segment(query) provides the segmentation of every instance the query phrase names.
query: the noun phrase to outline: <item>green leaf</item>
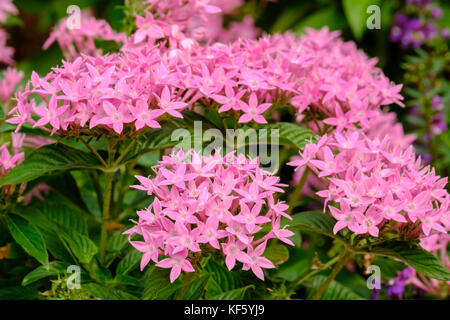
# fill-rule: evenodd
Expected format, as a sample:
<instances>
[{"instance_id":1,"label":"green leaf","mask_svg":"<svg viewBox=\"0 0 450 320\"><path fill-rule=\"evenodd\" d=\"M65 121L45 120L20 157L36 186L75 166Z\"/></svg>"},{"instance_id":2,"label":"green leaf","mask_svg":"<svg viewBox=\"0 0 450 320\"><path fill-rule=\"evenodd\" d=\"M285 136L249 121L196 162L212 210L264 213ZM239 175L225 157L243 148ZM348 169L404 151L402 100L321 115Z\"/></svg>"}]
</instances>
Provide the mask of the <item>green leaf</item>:
<instances>
[{"instance_id":1,"label":"green leaf","mask_svg":"<svg viewBox=\"0 0 450 320\"><path fill-rule=\"evenodd\" d=\"M288 281L293 281L297 279L304 274L310 270L314 256L314 252L312 249L296 248L291 248L290 251L290 256L289 260L284 263L276 269L274 276Z\"/></svg>"},{"instance_id":2,"label":"green leaf","mask_svg":"<svg viewBox=\"0 0 450 320\"><path fill-rule=\"evenodd\" d=\"M125 163L134 159L146 153L150 150L154 150L170 148L180 145L182 141L187 142L183 140L183 134L189 134L192 146L193 143L195 138L203 133L199 131L195 134L195 130L196 128L200 129L200 123L202 131L207 129L216 128L216 126L209 120L196 112L188 111L182 111L183 118L171 118L160 122L162 128L158 129L152 129L139 136L136 145L132 151L123 159L122 163ZM187 131L180 132L180 129ZM204 141L200 141L201 146ZM191 146L184 146L190 148Z\"/></svg>"},{"instance_id":3,"label":"green leaf","mask_svg":"<svg viewBox=\"0 0 450 320\"><path fill-rule=\"evenodd\" d=\"M60 234L61 238L67 245L70 249L75 257L79 260L79 262L88 264L94 256L98 251L97 246L89 238L89 237L67 228L65 228L60 230L59 234Z\"/></svg>"},{"instance_id":4,"label":"green leaf","mask_svg":"<svg viewBox=\"0 0 450 320\"><path fill-rule=\"evenodd\" d=\"M249 285L242 288L235 289L224 292L215 296L210 299L212 300L243 300L248 289L256 287L253 285Z\"/></svg>"},{"instance_id":5,"label":"green leaf","mask_svg":"<svg viewBox=\"0 0 450 320\"><path fill-rule=\"evenodd\" d=\"M339 237L333 233L333 229L335 222L333 218L321 212L303 212L296 214L292 215L293 220L284 220L284 224L290 228L294 229L296 228L310 231L325 235L336 239L343 240Z\"/></svg>"},{"instance_id":6,"label":"green leaf","mask_svg":"<svg viewBox=\"0 0 450 320\"><path fill-rule=\"evenodd\" d=\"M110 270L101 265L97 258L95 258L91 260L91 261L89 269L90 270L92 271L92 275L98 283L105 284L113 282L113 278Z\"/></svg>"},{"instance_id":7,"label":"green leaf","mask_svg":"<svg viewBox=\"0 0 450 320\"><path fill-rule=\"evenodd\" d=\"M272 141L269 138L273 134L272 131L278 129L279 144L289 146L300 149L304 147L307 143L316 142L316 134L310 130L300 125L292 123L284 122L278 122L280 123L266 125L261 129L268 129L269 134L268 141Z\"/></svg>"},{"instance_id":8,"label":"green leaf","mask_svg":"<svg viewBox=\"0 0 450 320\"><path fill-rule=\"evenodd\" d=\"M51 190L55 192L63 198L64 200L69 201L81 209L81 210L88 211L87 205L84 202L77 184L74 178L70 172L65 172L60 175L51 176L45 179L45 184L49 186Z\"/></svg>"},{"instance_id":9,"label":"green leaf","mask_svg":"<svg viewBox=\"0 0 450 320\"><path fill-rule=\"evenodd\" d=\"M116 284L123 285L138 287L141 287L142 285L142 284L141 280L131 276L122 274L118 274L114 279L114 283Z\"/></svg>"},{"instance_id":10,"label":"green leaf","mask_svg":"<svg viewBox=\"0 0 450 320\"><path fill-rule=\"evenodd\" d=\"M37 289L33 287L14 286L16 287L6 287L0 288L0 300L34 300L39 299L39 293Z\"/></svg>"},{"instance_id":11,"label":"green leaf","mask_svg":"<svg viewBox=\"0 0 450 320\"><path fill-rule=\"evenodd\" d=\"M95 297L99 298L102 300L137 300L139 299L135 296L119 289L111 288L97 284L93 283L88 283L90 284L83 285L83 286L89 293Z\"/></svg>"},{"instance_id":12,"label":"green leaf","mask_svg":"<svg viewBox=\"0 0 450 320\"><path fill-rule=\"evenodd\" d=\"M70 229L81 234L87 235L88 231L86 219L80 214L79 209L70 203L52 202L51 198L39 204L34 211L37 211L30 218L37 226L50 230L58 231L61 227Z\"/></svg>"},{"instance_id":13,"label":"green leaf","mask_svg":"<svg viewBox=\"0 0 450 320\"><path fill-rule=\"evenodd\" d=\"M194 280L190 285L188 289L183 298L185 300L197 300L201 298L202 294L206 287L209 279L210 275L206 274Z\"/></svg>"},{"instance_id":14,"label":"green leaf","mask_svg":"<svg viewBox=\"0 0 450 320\"><path fill-rule=\"evenodd\" d=\"M170 282L169 278L170 270L158 268L152 265L145 274L144 279L144 289L142 295L142 300L152 300L158 298L158 293L166 287L170 286Z\"/></svg>"},{"instance_id":15,"label":"green leaf","mask_svg":"<svg viewBox=\"0 0 450 320\"><path fill-rule=\"evenodd\" d=\"M376 256L373 262L373 265L380 266L381 276L383 280L387 281L396 277L398 272L406 268L406 266L403 262L397 261L391 258L382 257L380 256Z\"/></svg>"},{"instance_id":16,"label":"green leaf","mask_svg":"<svg viewBox=\"0 0 450 320\"><path fill-rule=\"evenodd\" d=\"M369 6L379 3L377 0L360 0L356 1L352 0L343 0L342 3L343 9L353 34L357 40L360 40L366 28L367 28L366 23L368 17L369 17L366 11Z\"/></svg>"},{"instance_id":17,"label":"green leaf","mask_svg":"<svg viewBox=\"0 0 450 320\"><path fill-rule=\"evenodd\" d=\"M363 300L363 298L345 286L334 280L333 280L323 294L321 300ZM308 288L307 293L307 299L311 299L317 291L326 281L327 277L322 275L317 275L303 282L303 285Z\"/></svg>"},{"instance_id":18,"label":"green leaf","mask_svg":"<svg viewBox=\"0 0 450 320\"><path fill-rule=\"evenodd\" d=\"M324 9L318 10L302 19L299 24L296 25L291 29L295 32L302 32L307 27L315 29L320 29L325 26L332 30L344 29L347 25L344 17L336 8L330 7Z\"/></svg>"},{"instance_id":19,"label":"green leaf","mask_svg":"<svg viewBox=\"0 0 450 320\"><path fill-rule=\"evenodd\" d=\"M286 245L279 243L272 242L266 249L264 253L264 256L268 259L276 266L277 266L283 263L289 259L289 251Z\"/></svg>"},{"instance_id":20,"label":"green leaf","mask_svg":"<svg viewBox=\"0 0 450 320\"><path fill-rule=\"evenodd\" d=\"M25 286L47 277L54 276L64 273L69 265L69 264L57 261L52 261L49 265L49 269L47 270L44 266L40 266L29 273L25 276L22 282L22 285Z\"/></svg>"},{"instance_id":21,"label":"green leaf","mask_svg":"<svg viewBox=\"0 0 450 320\"><path fill-rule=\"evenodd\" d=\"M443 281L450 281L450 270L445 267L438 258L429 252L415 245L411 246L411 244L405 241L394 241L389 242L381 247L376 247L370 252L376 255L397 258L401 260L413 268L418 272L428 277Z\"/></svg>"},{"instance_id":22,"label":"green leaf","mask_svg":"<svg viewBox=\"0 0 450 320\"><path fill-rule=\"evenodd\" d=\"M0 120L2 120L6 118L6 115L0 102Z\"/></svg>"},{"instance_id":23,"label":"green leaf","mask_svg":"<svg viewBox=\"0 0 450 320\"><path fill-rule=\"evenodd\" d=\"M132 249L125 255L123 259L121 259L117 266L116 273L116 274L120 274L125 275L127 274L138 267L141 259L142 257L142 253L136 250Z\"/></svg>"},{"instance_id":24,"label":"green leaf","mask_svg":"<svg viewBox=\"0 0 450 320\"><path fill-rule=\"evenodd\" d=\"M24 162L11 170L0 182L0 187L5 185L16 184L33 180L47 174L54 173L60 171L83 168L90 168L100 166L99 162L93 155L67 146L63 144L58 143L55 144L44 146L35 150L26 158Z\"/></svg>"},{"instance_id":25,"label":"green leaf","mask_svg":"<svg viewBox=\"0 0 450 320\"><path fill-rule=\"evenodd\" d=\"M6 217L8 228L12 236L18 244L20 244L27 253L35 258L43 265L47 268L49 267L48 255L45 243L39 230L28 221L20 216L15 214L12 214Z\"/></svg>"},{"instance_id":26,"label":"green leaf","mask_svg":"<svg viewBox=\"0 0 450 320\"><path fill-rule=\"evenodd\" d=\"M218 295L231 290L236 289L242 286L242 282L236 275L236 273L229 271L226 267L211 259L203 268L202 273L210 274L211 276L208 281L208 289L205 295L207 299L211 299L213 296Z\"/></svg>"}]
</instances>

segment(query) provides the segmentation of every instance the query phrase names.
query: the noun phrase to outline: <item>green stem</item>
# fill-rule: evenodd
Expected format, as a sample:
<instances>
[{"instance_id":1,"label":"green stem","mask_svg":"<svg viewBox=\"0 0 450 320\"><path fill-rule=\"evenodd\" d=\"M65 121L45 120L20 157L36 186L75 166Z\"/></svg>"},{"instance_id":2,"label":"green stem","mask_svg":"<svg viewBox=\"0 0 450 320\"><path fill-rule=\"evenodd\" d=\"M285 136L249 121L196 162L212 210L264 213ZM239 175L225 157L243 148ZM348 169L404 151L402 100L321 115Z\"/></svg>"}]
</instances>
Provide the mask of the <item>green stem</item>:
<instances>
[{"instance_id":1,"label":"green stem","mask_svg":"<svg viewBox=\"0 0 450 320\"><path fill-rule=\"evenodd\" d=\"M103 265L105 262L106 253L107 231L107 225L110 219L110 211L111 203L113 195L113 186L115 170L106 170L105 173L105 185L103 201L102 220L101 232L100 255L100 259ZM115 155L116 151L116 146L114 141L109 141L108 146L108 169L112 168Z\"/></svg>"},{"instance_id":2,"label":"green stem","mask_svg":"<svg viewBox=\"0 0 450 320\"><path fill-rule=\"evenodd\" d=\"M308 167L306 167L303 173L298 185L296 187L290 199L288 204L289 208L287 209L287 213L290 214L294 208L295 203L298 199L299 198L304 185L307 179L309 172L310 171Z\"/></svg>"},{"instance_id":3,"label":"green stem","mask_svg":"<svg viewBox=\"0 0 450 320\"><path fill-rule=\"evenodd\" d=\"M107 164L96 150L82 137L80 135L79 138L88 148L97 158L101 163L103 166L107 167Z\"/></svg>"},{"instance_id":4,"label":"green stem","mask_svg":"<svg viewBox=\"0 0 450 320\"><path fill-rule=\"evenodd\" d=\"M339 262L334 268L326 280L319 289L313 297L312 300L320 300L324 293L328 287L348 261L351 256L352 256L352 252L347 250L346 250L342 256L341 255L341 259Z\"/></svg>"},{"instance_id":5,"label":"green stem","mask_svg":"<svg viewBox=\"0 0 450 320\"><path fill-rule=\"evenodd\" d=\"M299 279L294 285L293 288L295 288L302 284L305 281L316 274L331 267L334 264L340 259L340 256L339 255L335 257L322 266L310 272L304 276Z\"/></svg>"},{"instance_id":6,"label":"green stem","mask_svg":"<svg viewBox=\"0 0 450 320\"><path fill-rule=\"evenodd\" d=\"M132 149L136 143L137 141L138 140L133 140L122 153L114 163L115 167L116 166L120 165L120 163L125 157Z\"/></svg>"}]
</instances>

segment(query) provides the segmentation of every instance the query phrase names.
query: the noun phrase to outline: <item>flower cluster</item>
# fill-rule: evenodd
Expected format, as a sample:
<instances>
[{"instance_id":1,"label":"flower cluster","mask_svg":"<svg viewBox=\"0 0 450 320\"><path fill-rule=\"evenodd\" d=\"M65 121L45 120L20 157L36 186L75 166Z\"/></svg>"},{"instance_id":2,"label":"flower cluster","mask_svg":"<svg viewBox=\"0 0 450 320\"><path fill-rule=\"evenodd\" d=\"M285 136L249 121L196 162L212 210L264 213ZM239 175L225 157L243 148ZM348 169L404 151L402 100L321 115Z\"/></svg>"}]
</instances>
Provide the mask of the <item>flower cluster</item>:
<instances>
[{"instance_id":1,"label":"flower cluster","mask_svg":"<svg viewBox=\"0 0 450 320\"><path fill-rule=\"evenodd\" d=\"M207 43L220 42L225 43L233 41L239 38L254 39L261 32L253 25L253 20L250 16L246 16L242 22L238 21L231 22L229 29L224 28L224 24L225 16L230 14L237 8L243 4L242 0L221 1L219 0L193 0L187 1L169 0L147 0L148 7L144 16L138 16L136 21L137 31L132 38L133 43L139 43L146 39L148 42L153 44L155 40L163 38L167 39L172 47L176 47L185 45L193 40L203 43Z\"/></svg>"},{"instance_id":2,"label":"flower cluster","mask_svg":"<svg viewBox=\"0 0 450 320\"><path fill-rule=\"evenodd\" d=\"M58 25L53 30L43 46L44 50L48 49L54 42L57 42L67 60L75 60L80 54L84 54L94 56L100 56L103 54L102 49L96 47L95 40L107 40L119 42L126 42L126 34L116 33L105 20L99 20L92 16L89 10L82 10L80 17L80 26L72 26L68 23L71 17L62 19Z\"/></svg>"},{"instance_id":3,"label":"flower cluster","mask_svg":"<svg viewBox=\"0 0 450 320\"><path fill-rule=\"evenodd\" d=\"M14 53L14 48L8 47L6 43L8 39L8 35L4 29L0 28L0 62L5 64L10 65L14 63L13 57ZM12 0L0 0L0 25L4 24L9 14L17 15L19 10L13 5Z\"/></svg>"},{"instance_id":4,"label":"flower cluster","mask_svg":"<svg viewBox=\"0 0 450 320\"><path fill-rule=\"evenodd\" d=\"M154 44L127 42L119 53L101 57L81 56L71 62L63 62L63 67L57 68L43 78L34 73L30 84L18 100L17 107L10 113L15 115L9 121L20 126L27 121L37 127L45 127L52 132L79 129L88 124L90 129L100 125L119 134L128 123L137 130L146 127L158 127L157 118L166 113L172 116L181 117L180 111L197 103L208 108L217 108L219 113L227 113L236 118L242 123L253 121L263 124L274 108L291 103L297 112L297 120L305 119L313 130L318 131L331 126L340 130L356 125L367 127L370 116L382 105L393 103L401 104L398 92L402 86L393 86L375 65L376 60L369 59L350 42L346 43L339 39L336 32L329 33L327 28L318 31L309 30L307 34L298 38L291 34L267 36L257 40L240 40L227 45L217 43L210 46L201 46L194 41L182 48L168 48L162 43ZM39 106L29 97L38 94L44 102ZM315 121L309 117L317 113L323 121ZM37 116L38 120L34 120L32 115Z\"/></svg>"},{"instance_id":5,"label":"flower cluster","mask_svg":"<svg viewBox=\"0 0 450 320\"><path fill-rule=\"evenodd\" d=\"M431 0L408 0L407 5L405 9L406 13L398 13L395 17L390 37L391 41L395 42L399 42L404 49L420 47L425 43L434 38L439 37L446 39L450 38L450 30L446 28L440 30L438 26L437 21L442 18L443 13L441 8Z\"/></svg>"},{"instance_id":6,"label":"flower cluster","mask_svg":"<svg viewBox=\"0 0 450 320\"><path fill-rule=\"evenodd\" d=\"M141 184L132 187L146 192L155 197L152 203L147 209L138 211L139 221L136 226L125 232L131 236L137 233L143 236L143 241L130 241L135 248L144 253L141 263L141 270L152 260L161 268L171 268L170 281L174 281L182 270L188 272L194 271L190 258L207 247L222 251L229 270L233 269L237 261L243 263L243 270L252 270L257 277L264 279L262 268L274 268L273 264L263 256L268 239L275 238L292 245L292 241L288 239L294 233L280 227L281 216L290 218L285 212L288 206L275 199L274 194L283 191L278 177L271 176L260 168L257 159L249 160L242 155L237 157L232 153L223 157L217 154L210 156L203 156L192 150L186 153L181 150L169 156L165 156L154 168L157 175L153 178L137 176ZM269 229L263 234L262 227L268 225Z\"/></svg>"},{"instance_id":7,"label":"flower cluster","mask_svg":"<svg viewBox=\"0 0 450 320\"><path fill-rule=\"evenodd\" d=\"M318 143L306 145L300 158L288 164L300 167L307 166L319 177L326 179L328 183L327 188L316 193L325 199L325 207L330 201L340 206L328 205L332 215L337 221L334 228L335 233L346 227L356 234L369 234L375 237L379 236L380 229L384 226L386 231L398 229L409 237L416 238L424 234L429 235L432 231L445 232L449 224L449 195L445 188L447 178L440 179L429 166L422 168L420 158L416 159L412 146L406 142L411 138L393 135L375 136L370 132L365 133L361 130L343 130L321 138ZM376 133L377 128L372 127Z\"/></svg>"}]
</instances>

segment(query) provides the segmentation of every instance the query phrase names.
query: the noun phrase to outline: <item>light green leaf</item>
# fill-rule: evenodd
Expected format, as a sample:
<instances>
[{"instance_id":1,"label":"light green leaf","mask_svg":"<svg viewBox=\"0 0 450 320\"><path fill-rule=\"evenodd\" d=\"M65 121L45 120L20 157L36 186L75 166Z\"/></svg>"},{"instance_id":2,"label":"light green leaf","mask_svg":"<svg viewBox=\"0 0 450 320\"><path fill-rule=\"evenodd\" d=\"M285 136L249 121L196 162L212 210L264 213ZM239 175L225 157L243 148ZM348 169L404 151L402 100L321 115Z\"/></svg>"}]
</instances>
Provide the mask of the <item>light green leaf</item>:
<instances>
[{"instance_id":1,"label":"light green leaf","mask_svg":"<svg viewBox=\"0 0 450 320\"><path fill-rule=\"evenodd\" d=\"M369 6L378 4L378 0L357 0L359 1L351 0L343 0L342 3L343 9L353 34L357 40L361 39L364 32L367 29L366 22L369 16L366 11Z\"/></svg>"},{"instance_id":2,"label":"light green leaf","mask_svg":"<svg viewBox=\"0 0 450 320\"><path fill-rule=\"evenodd\" d=\"M330 7L315 11L311 14L302 19L299 23L291 29L295 32L303 32L305 28L321 29L322 27L327 26L331 30L337 30L343 29L347 26L345 18L336 8Z\"/></svg>"},{"instance_id":3,"label":"light green leaf","mask_svg":"<svg viewBox=\"0 0 450 320\"><path fill-rule=\"evenodd\" d=\"M22 246L27 253L35 258L43 265L47 268L49 267L48 255L45 243L38 229L34 226L27 220L16 214L11 214L6 217L8 228L12 236L18 244Z\"/></svg>"}]
</instances>

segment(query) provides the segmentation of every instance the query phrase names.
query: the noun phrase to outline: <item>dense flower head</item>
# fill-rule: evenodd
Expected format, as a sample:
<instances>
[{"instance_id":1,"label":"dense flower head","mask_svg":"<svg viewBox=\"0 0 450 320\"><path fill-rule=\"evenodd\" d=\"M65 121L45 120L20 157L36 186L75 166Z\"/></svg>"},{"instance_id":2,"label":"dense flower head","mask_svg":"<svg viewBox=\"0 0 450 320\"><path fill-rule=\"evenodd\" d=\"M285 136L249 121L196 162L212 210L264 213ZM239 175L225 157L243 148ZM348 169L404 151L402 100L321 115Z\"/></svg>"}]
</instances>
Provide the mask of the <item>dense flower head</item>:
<instances>
[{"instance_id":1,"label":"dense flower head","mask_svg":"<svg viewBox=\"0 0 450 320\"><path fill-rule=\"evenodd\" d=\"M55 42L57 42L67 60L75 60L81 53L93 56L99 56L103 54L102 49L96 47L95 40L109 40L119 42L124 42L126 38L125 34L115 32L105 20L97 19L91 15L90 11L86 10L83 10L79 19L80 25L78 26L71 26L69 20L71 17L65 18L61 20L51 33L49 37L43 45L43 49L47 49Z\"/></svg>"},{"instance_id":2,"label":"dense flower head","mask_svg":"<svg viewBox=\"0 0 450 320\"><path fill-rule=\"evenodd\" d=\"M237 261L242 263L244 270L251 269L258 278L264 279L262 268L274 268L273 264L263 256L268 239L276 238L292 246L292 241L288 239L294 233L279 226L281 217L291 218L286 214L287 205L276 200L274 196L277 192L283 192L278 177L272 176L259 167L258 159L250 160L243 155L235 156L233 152L223 157L217 153L211 156L203 156L192 150L185 153L181 150L163 158L154 168L156 175L152 178L137 176L140 184L131 187L146 191L148 195L154 195L154 200L147 209L138 211L139 220L136 226L125 232L131 236L138 233L143 237L143 241L130 240L131 244L138 250L144 253L141 262L141 270L152 260L161 268L171 268L171 281L175 280L182 270L188 272L194 272L190 259L205 248L220 250L225 257L225 261L229 270L234 268ZM263 235L262 228L266 225L270 227Z\"/></svg>"},{"instance_id":3,"label":"dense flower head","mask_svg":"<svg viewBox=\"0 0 450 320\"><path fill-rule=\"evenodd\" d=\"M9 121L20 126L27 121L37 127L44 127L52 133L82 128L86 125L91 129L99 125L120 134L125 126L138 130L144 127L159 127L157 119L164 114L181 118L180 112L197 104L210 108L217 108L220 113L229 113L243 123L249 122L266 123L273 109L291 103L297 113L298 121L314 111L322 116L319 126L335 127L339 130L358 125L367 128L370 115L383 104L400 103L399 86L393 86L385 76L375 66L376 60L367 58L365 54L357 50L354 43L340 40L337 33L330 33L326 28L319 31L309 30L307 34L298 38L291 34L265 36L258 40L239 40L227 45L219 43L204 47L193 41L180 48L168 48L162 43L155 44L126 42L119 53L98 57L82 55L72 62L63 61L63 65L42 78L35 73L23 94L17 98L18 102ZM38 106L33 100L35 93L44 101ZM307 119L312 124L317 123Z\"/></svg>"},{"instance_id":4,"label":"dense flower head","mask_svg":"<svg viewBox=\"0 0 450 320\"><path fill-rule=\"evenodd\" d=\"M356 234L368 234L378 238L380 231L398 230L408 237L415 238L441 232L445 233L448 226L449 204L450 197L446 189L447 178L441 178L435 174L434 169L428 166L422 167L420 158L416 159L413 147L405 141L406 137L401 138L387 134L383 136L371 136L371 132L365 133L361 130L343 130L322 137L317 144L307 144L300 158L289 163L299 167L308 166L318 177L322 177L329 184L326 188L316 193L325 200L325 205L337 221L334 228L335 233L346 227Z\"/></svg>"}]
</instances>

